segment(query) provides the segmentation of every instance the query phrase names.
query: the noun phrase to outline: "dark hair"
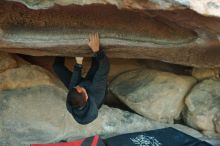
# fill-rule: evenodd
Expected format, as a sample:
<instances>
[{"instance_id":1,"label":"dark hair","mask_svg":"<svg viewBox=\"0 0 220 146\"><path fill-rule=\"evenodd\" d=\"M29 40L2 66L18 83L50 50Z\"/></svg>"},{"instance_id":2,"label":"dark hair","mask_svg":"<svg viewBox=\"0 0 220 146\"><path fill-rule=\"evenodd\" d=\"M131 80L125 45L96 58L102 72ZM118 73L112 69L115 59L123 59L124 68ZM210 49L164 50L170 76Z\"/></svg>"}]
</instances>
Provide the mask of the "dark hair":
<instances>
[{"instance_id":1,"label":"dark hair","mask_svg":"<svg viewBox=\"0 0 220 146\"><path fill-rule=\"evenodd\" d=\"M67 96L67 100L68 104L74 108L79 108L84 106L86 102L85 102L84 98L85 100L85 95L82 93L78 93L75 88L71 90L70 89Z\"/></svg>"}]
</instances>

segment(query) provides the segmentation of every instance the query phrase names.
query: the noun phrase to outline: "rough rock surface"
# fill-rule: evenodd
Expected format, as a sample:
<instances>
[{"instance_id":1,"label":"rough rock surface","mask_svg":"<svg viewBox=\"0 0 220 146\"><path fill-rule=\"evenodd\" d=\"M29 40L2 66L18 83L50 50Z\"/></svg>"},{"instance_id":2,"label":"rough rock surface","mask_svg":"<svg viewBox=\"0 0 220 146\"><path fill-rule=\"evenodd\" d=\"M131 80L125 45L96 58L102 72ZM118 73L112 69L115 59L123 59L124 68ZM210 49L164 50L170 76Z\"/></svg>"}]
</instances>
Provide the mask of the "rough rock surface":
<instances>
[{"instance_id":1,"label":"rough rock surface","mask_svg":"<svg viewBox=\"0 0 220 146\"><path fill-rule=\"evenodd\" d=\"M93 135L98 134L107 137L119 134L138 131L149 130L171 126L196 137L200 138L204 137L201 134L189 128L179 125L174 125L162 124L148 120L138 115L116 109L111 108L104 106L100 109L98 118L93 122L88 125L84 126L76 123L68 112L66 111L65 102L66 93L63 89L52 86L42 86L44 85L23 89L17 89L10 91L1 91L0 94L1 108L0 113L1 117L0 138L0 146L9 146L13 144L14 146L27 144L34 143L46 143L58 141L62 139L75 139Z\"/></svg>"},{"instance_id":2,"label":"rough rock surface","mask_svg":"<svg viewBox=\"0 0 220 146\"><path fill-rule=\"evenodd\" d=\"M219 78L220 70L220 68L193 68L192 72L192 76L199 80L202 80L210 78Z\"/></svg>"},{"instance_id":3,"label":"rough rock surface","mask_svg":"<svg viewBox=\"0 0 220 146\"><path fill-rule=\"evenodd\" d=\"M0 138L0 142L1 146L8 146L13 144L14 146L27 144L34 143L46 143L58 141L62 139L75 139L87 136L98 134L107 137L119 134L138 131L149 130L171 126L196 137L200 138L204 137L201 134L189 128L179 125L159 124L161 123L154 122L134 114L105 106L102 107L99 113L98 119L97 119L92 123L88 125L84 126L77 124L66 110L65 103L66 92L63 89L53 86L42 85L29 88L4 91L0 92L1 109L0 112L1 117Z\"/></svg>"},{"instance_id":4,"label":"rough rock surface","mask_svg":"<svg viewBox=\"0 0 220 146\"><path fill-rule=\"evenodd\" d=\"M0 5L1 10L0 12L1 20L0 18L2 33L2 40L7 42L7 40L15 43L24 42L23 46L30 44L29 40L32 43L37 44L37 41L45 41L51 40L46 44L40 44L44 47L50 47L57 44L62 45L71 45L70 39L75 40L71 43L75 45L84 44L81 40L88 39L88 32L101 31L103 40L108 40L110 45L115 45L111 43L111 39L118 40L114 43L122 45L126 42L126 38L134 44L129 46L134 46L140 44L144 46L144 42L161 44L165 45L170 44L181 44L188 43L196 39L197 37L196 33L190 30L178 26L173 23L169 25L164 25L164 23L149 16L138 12L134 12L126 10L119 10L112 6L99 5L85 6L86 7L72 5L67 7L57 7L46 10L39 10L37 11L29 9L19 3L7 2L1 2ZM32 36L32 40L27 38L33 33L37 36ZM59 35L63 35L64 38L56 39ZM40 36L45 38L42 40L39 38ZM107 42L103 42L103 44L107 44ZM44 33L49 32L49 35ZM14 35L17 34L19 38ZM156 30L160 28L160 31Z\"/></svg>"},{"instance_id":5,"label":"rough rock surface","mask_svg":"<svg viewBox=\"0 0 220 146\"><path fill-rule=\"evenodd\" d=\"M114 80L111 82L110 89L114 95L116 95L120 100L126 104L132 109L138 113L144 116L158 121L167 122L173 122L174 119L178 119L184 105L184 98L190 89L196 82L194 78L187 76L181 76L166 72L162 72L154 70L146 69L140 69L121 74Z\"/></svg>"},{"instance_id":6,"label":"rough rock surface","mask_svg":"<svg viewBox=\"0 0 220 146\"><path fill-rule=\"evenodd\" d=\"M22 146L26 145L29 146L30 143L46 143L58 141L64 139L72 140L96 134L99 134L104 137L114 136L115 135L130 132L150 130L167 127L173 127L195 137L209 141L211 139L206 139L202 134L190 128L180 125L164 124L153 121L132 113L103 105L99 112L98 118L93 122L85 126L76 123L66 109L65 103L67 91L57 81L51 82L51 80L57 80L42 68L25 63L15 68L11 68L1 73L0 75L4 74L6 79L2 83L8 87L6 88L1 88L0 91L0 146ZM17 88L15 89L14 84L8 84L14 80ZM28 84L31 79L34 84ZM26 83L26 85L21 85L22 81ZM17 56L16 60L20 60ZM41 83L37 80L43 81ZM22 68L24 72L21 71ZM20 80L17 78L20 77Z\"/></svg>"},{"instance_id":7,"label":"rough rock surface","mask_svg":"<svg viewBox=\"0 0 220 146\"><path fill-rule=\"evenodd\" d=\"M33 86L42 85L53 85L56 83L60 82L53 77L51 73L44 69L40 67L33 65L23 65L22 67L10 69L0 74L0 82L1 82L0 86L0 90L9 90L19 88L27 88Z\"/></svg>"},{"instance_id":8,"label":"rough rock surface","mask_svg":"<svg viewBox=\"0 0 220 146\"><path fill-rule=\"evenodd\" d=\"M220 17L220 1L218 0L204 0L200 1L196 0L174 0L180 4L182 4L191 9L203 15L208 15L213 16Z\"/></svg>"},{"instance_id":9,"label":"rough rock surface","mask_svg":"<svg viewBox=\"0 0 220 146\"><path fill-rule=\"evenodd\" d=\"M195 11L204 15L208 15L220 17L220 1L216 0L204 0L200 1L196 0L147 0L149 1L141 0L104 0L106 1L98 0L85 0L81 1L75 0L43 0L45 1L39 0L32 1L22 0L14 0L12 1L17 1L22 3L32 9L43 9L48 8L54 6L55 4L62 5L67 5L74 4L78 5L99 4L110 4L115 5L119 8L136 9L161 9L165 10L174 9L178 9L183 8L183 6L191 9Z\"/></svg>"},{"instance_id":10,"label":"rough rock surface","mask_svg":"<svg viewBox=\"0 0 220 146\"><path fill-rule=\"evenodd\" d=\"M19 145L20 144L25 144L39 142L50 142L55 140L63 136L64 126L61 122L64 118L66 110L64 106L65 100L65 96L66 92L58 87L50 86L37 86L29 88L9 90L0 92L0 100L1 108L0 112L1 118L0 135L0 145L7 146L15 144Z\"/></svg>"},{"instance_id":11,"label":"rough rock surface","mask_svg":"<svg viewBox=\"0 0 220 146\"><path fill-rule=\"evenodd\" d=\"M17 63L15 59L14 59L12 55L10 55L7 53L0 52L0 73L3 72L8 69L17 67Z\"/></svg>"},{"instance_id":12,"label":"rough rock surface","mask_svg":"<svg viewBox=\"0 0 220 146\"><path fill-rule=\"evenodd\" d=\"M176 64L180 64L190 66L207 68L220 67L219 52L220 43L219 39L220 29L220 18L212 17L206 17L198 14L188 9L184 9L172 11L150 10L139 10L133 11L125 9L118 9L114 6L110 5L103 5L109 1L97 1L99 4L79 6L81 5L56 6L49 9L32 10L19 3L3 1L0 2L0 50L17 53L39 56L43 56L47 55L54 56L60 55L65 56L90 56L91 52L86 45L89 32L98 31L101 35L101 41L105 49L108 56L114 58L138 58L153 59ZM151 6L152 3L160 6L171 7L181 5L187 5L191 3L190 1L184 3L180 3L184 1L146 1L140 0L136 1L128 0L118 1L116 2L110 1L115 4L131 6ZM96 1L67 1L57 0L43 1L22 1L27 4L36 7L52 3L65 3L84 4L92 2L96 3ZM169 3L173 5L165 5ZM213 5L210 0L210 4ZM218 2L216 2L216 7Z\"/></svg>"},{"instance_id":13,"label":"rough rock surface","mask_svg":"<svg viewBox=\"0 0 220 146\"><path fill-rule=\"evenodd\" d=\"M68 112L66 111L65 102L66 93L63 89L53 86L46 86L42 85L24 89L19 89L4 91L0 92L1 109L0 112L1 117L0 134L0 146L19 146L28 145L31 143L44 143L55 142L64 139L71 140L93 135L100 134L104 138L130 132L150 130L167 127L173 127L197 138L204 139L204 136L198 132L185 126L179 125L164 124L149 120L138 115L114 108L110 108L104 105L100 110L98 118L94 122L84 126L76 123Z\"/></svg>"},{"instance_id":14,"label":"rough rock surface","mask_svg":"<svg viewBox=\"0 0 220 146\"><path fill-rule=\"evenodd\" d=\"M220 123L220 95L220 80L215 80L209 79L203 81L195 86L192 90L187 97L185 101L186 105L186 107L183 113L184 117L185 120L188 125L196 129L203 131L204 134L210 135L213 133L218 133L218 137L220 137L219 125Z\"/></svg>"}]
</instances>

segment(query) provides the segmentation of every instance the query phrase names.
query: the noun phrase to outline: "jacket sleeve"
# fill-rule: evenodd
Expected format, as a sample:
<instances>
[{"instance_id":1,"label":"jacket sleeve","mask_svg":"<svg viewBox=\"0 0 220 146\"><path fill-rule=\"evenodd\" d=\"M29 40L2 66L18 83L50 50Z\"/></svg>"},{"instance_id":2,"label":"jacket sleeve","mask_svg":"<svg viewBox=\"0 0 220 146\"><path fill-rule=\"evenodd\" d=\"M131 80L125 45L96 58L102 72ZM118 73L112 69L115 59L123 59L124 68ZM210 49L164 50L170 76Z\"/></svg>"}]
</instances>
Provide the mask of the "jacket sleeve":
<instances>
[{"instance_id":1,"label":"jacket sleeve","mask_svg":"<svg viewBox=\"0 0 220 146\"><path fill-rule=\"evenodd\" d=\"M74 67L70 81L68 88L70 89L74 88L77 84L78 85L82 78L81 75L82 69L82 65L80 64L75 64Z\"/></svg>"},{"instance_id":2,"label":"jacket sleeve","mask_svg":"<svg viewBox=\"0 0 220 146\"><path fill-rule=\"evenodd\" d=\"M98 68L98 63L96 57L94 57L96 56L92 57L92 63L90 68L85 78L85 80L87 80L92 81L96 72Z\"/></svg>"},{"instance_id":3,"label":"jacket sleeve","mask_svg":"<svg viewBox=\"0 0 220 146\"><path fill-rule=\"evenodd\" d=\"M91 94L94 98L96 102L98 108L100 107L103 102L105 95L107 87L107 80L110 67L109 61L103 50L101 50L94 55L96 55L95 58L97 66L97 69L95 73L92 81Z\"/></svg>"},{"instance_id":4,"label":"jacket sleeve","mask_svg":"<svg viewBox=\"0 0 220 146\"><path fill-rule=\"evenodd\" d=\"M93 85L100 85L103 83L99 81L105 80L106 81L107 79L110 67L109 61L103 50L101 50L95 54L95 60L97 61L95 61L97 65L97 69L95 75L94 73L94 77L92 81L93 83Z\"/></svg>"},{"instance_id":5,"label":"jacket sleeve","mask_svg":"<svg viewBox=\"0 0 220 146\"><path fill-rule=\"evenodd\" d=\"M96 104L93 98L91 97L89 97L87 102L85 106L84 107L79 109L71 107L68 103L67 101L66 105L67 103L67 110L71 113L73 117L78 123L83 124L83 125L88 124L96 119L98 115L98 109Z\"/></svg>"},{"instance_id":6,"label":"jacket sleeve","mask_svg":"<svg viewBox=\"0 0 220 146\"><path fill-rule=\"evenodd\" d=\"M67 69L64 65L64 57L56 57L54 62L53 67L54 71L57 75L67 88L68 88L69 83L71 76L72 72Z\"/></svg>"},{"instance_id":7,"label":"jacket sleeve","mask_svg":"<svg viewBox=\"0 0 220 146\"><path fill-rule=\"evenodd\" d=\"M81 75L82 65L78 64L75 64L74 67L73 72L70 71L65 67L64 62L64 57L56 57L53 65L53 68L55 72L58 76L60 79L68 89L70 89L74 87L79 83L81 79Z\"/></svg>"}]
</instances>

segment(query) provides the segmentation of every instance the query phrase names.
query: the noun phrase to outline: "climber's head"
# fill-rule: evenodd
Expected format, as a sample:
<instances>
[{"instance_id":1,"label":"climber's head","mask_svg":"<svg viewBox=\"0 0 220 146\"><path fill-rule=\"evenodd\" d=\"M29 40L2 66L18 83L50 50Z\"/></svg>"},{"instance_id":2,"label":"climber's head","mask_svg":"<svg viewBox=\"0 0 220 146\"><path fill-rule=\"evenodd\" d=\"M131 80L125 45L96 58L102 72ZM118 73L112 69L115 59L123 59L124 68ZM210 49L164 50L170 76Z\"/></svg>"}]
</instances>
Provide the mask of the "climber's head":
<instances>
[{"instance_id":1,"label":"climber's head","mask_svg":"<svg viewBox=\"0 0 220 146\"><path fill-rule=\"evenodd\" d=\"M86 90L84 90L86 89L82 87L78 85L79 86L74 87L73 89L69 91L67 98L67 101L70 106L71 104L71 107L76 108L80 108L84 106L85 106L86 103L88 99L88 95Z\"/></svg>"}]
</instances>

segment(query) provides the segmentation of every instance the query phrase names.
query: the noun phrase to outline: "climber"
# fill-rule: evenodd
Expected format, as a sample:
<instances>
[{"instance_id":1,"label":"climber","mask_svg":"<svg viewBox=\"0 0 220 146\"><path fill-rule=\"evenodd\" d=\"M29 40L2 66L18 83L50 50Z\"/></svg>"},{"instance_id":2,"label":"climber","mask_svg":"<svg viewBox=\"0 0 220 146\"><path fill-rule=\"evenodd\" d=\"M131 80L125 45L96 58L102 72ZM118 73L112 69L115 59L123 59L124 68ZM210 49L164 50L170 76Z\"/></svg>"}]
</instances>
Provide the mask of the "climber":
<instances>
[{"instance_id":1,"label":"climber","mask_svg":"<svg viewBox=\"0 0 220 146\"><path fill-rule=\"evenodd\" d=\"M66 101L67 109L72 115L77 122L81 124L87 124L93 121L98 115L98 110L103 103L105 97L107 86L107 78L110 66L109 61L102 48L100 48L99 35L97 32L89 37L88 45L91 49L94 54L92 58L92 64L85 78L81 78L81 73L83 65L83 57L75 57L76 63L74 66L73 72L69 71L64 65L64 57L56 57L53 66L55 72L69 90Z\"/></svg>"}]
</instances>

